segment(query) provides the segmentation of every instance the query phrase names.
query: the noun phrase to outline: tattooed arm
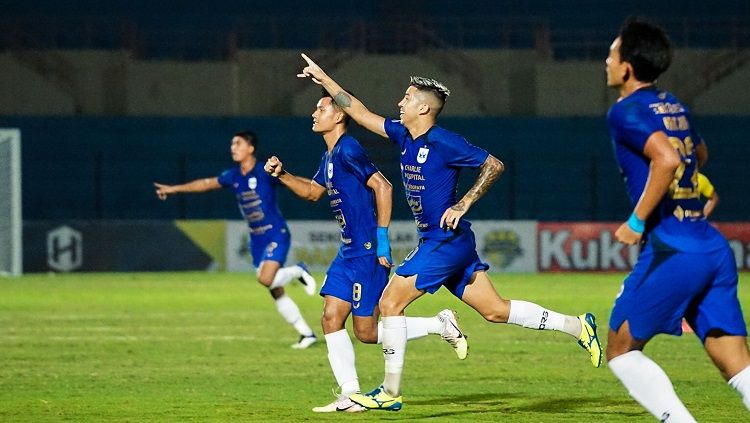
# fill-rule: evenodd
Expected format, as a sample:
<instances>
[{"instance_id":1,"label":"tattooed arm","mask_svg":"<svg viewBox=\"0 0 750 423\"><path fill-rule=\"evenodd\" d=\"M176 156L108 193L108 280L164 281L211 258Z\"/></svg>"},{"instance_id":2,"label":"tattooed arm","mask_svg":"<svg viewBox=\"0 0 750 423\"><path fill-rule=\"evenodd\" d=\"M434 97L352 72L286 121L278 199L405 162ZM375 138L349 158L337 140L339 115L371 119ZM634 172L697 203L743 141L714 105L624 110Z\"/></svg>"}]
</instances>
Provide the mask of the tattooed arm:
<instances>
[{"instance_id":1,"label":"tattooed arm","mask_svg":"<svg viewBox=\"0 0 750 423\"><path fill-rule=\"evenodd\" d=\"M440 226L455 229L458 225L461 218L477 200L484 195L504 171L504 164L499 160L490 154L480 168L480 172L474 184L458 203L446 210L441 218Z\"/></svg>"},{"instance_id":2,"label":"tattooed arm","mask_svg":"<svg viewBox=\"0 0 750 423\"><path fill-rule=\"evenodd\" d=\"M335 81L330 77L314 62L306 55L302 54L303 59L307 62L307 66L297 76L301 78L309 77L313 82L322 86L328 93L332 95L334 101L356 122L370 131L383 137L387 138L384 127L385 118L369 111L365 105L355 97L348 93Z\"/></svg>"}]
</instances>

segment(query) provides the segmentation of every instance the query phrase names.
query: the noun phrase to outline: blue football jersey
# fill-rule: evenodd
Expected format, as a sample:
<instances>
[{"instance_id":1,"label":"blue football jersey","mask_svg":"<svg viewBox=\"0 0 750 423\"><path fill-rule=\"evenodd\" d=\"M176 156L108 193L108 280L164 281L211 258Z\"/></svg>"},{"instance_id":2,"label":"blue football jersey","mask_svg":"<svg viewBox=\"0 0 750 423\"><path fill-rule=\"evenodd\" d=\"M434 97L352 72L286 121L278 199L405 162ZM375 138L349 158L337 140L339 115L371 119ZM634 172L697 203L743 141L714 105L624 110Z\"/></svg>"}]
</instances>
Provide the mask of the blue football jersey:
<instances>
[{"instance_id":1,"label":"blue football jersey","mask_svg":"<svg viewBox=\"0 0 750 423\"><path fill-rule=\"evenodd\" d=\"M399 148L402 180L408 204L414 216L420 236L424 237L439 238L451 236L451 231L440 229L440 220L445 210L456 204L457 187L460 168L479 168L487 159L490 153L471 144L462 136L434 125L424 134L414 140L399 120L391 120L385 119L384 130L389 137ZM465 229L470 228L470 223L463 218L458 225Z\"/></svg>"},{"instance_id":2,"label":"blue football jersey","mask_svg":"<svg viewBox=\"0 0 750 423\"><path fill-rule=\"evenodd\" d=\"M693 126L689 111L672 94L653 87L646 87L638 90L616 103L610 109L607 115L614 152L631 201L635 206L645 187L649 173L650 161L644 154L644 148L649 136L658 131L663 131L680 156L681 162L668 191L646 221L645 239L651 241L654 236L663 247L680 251L706 251L723 246L725 242L719 233L708 224L702 214L703 207L699 197L697 161L695 147L703 141Z\"/></svg>"},{"instance_id":3,"label":"blue football jersey","mask_svg":"<svg viewBox=\"0 0 750 423\"><path fill-rule=\"evenodd\" d=\"M276 188L279 182L264 171L263 165L258 160L253 169L243 176L239 166L226 170L218 177L218 181L222 187L231 188L235 193L237 202L241 213L249 226L251 235L261 235L271 231L287 230L287 224L276 203Z\"/></svg>"},{"instance_id":4,"label":"blue football jersey","mask_svg":"<svg viewBox=\"0 0 750 423\"><path fill-rule=\"evenodd\" d=\"M312 180L326 188L332 212L340 227L342 243L339 252L342 257L349 258L376 253L376 229L377 225L373 191L366 186L368 178L378 171L367 155L365 151L356 139L348 135L344 134L337 142L331 152L324 152L318 169Z\"/></svg>"}]
</instances>

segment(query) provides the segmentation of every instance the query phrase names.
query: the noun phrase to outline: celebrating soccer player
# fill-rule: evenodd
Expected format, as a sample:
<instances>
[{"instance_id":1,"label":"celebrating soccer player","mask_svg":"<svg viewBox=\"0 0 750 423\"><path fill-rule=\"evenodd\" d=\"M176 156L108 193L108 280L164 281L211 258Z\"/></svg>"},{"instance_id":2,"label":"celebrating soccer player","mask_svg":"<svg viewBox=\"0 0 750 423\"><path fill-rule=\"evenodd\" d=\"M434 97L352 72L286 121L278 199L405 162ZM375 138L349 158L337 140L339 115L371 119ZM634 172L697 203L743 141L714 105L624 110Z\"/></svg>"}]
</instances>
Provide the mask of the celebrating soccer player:
<instances>
[{"instance_id":1,"label":"celebrating soccer player","mask_svg":"<svg viewBox=\"0 0 750 423\"><path fill-rule=\"evenodd\" d=\"M378 323L378 302L386 285L392 263L388 230L390 224L392 201L392 187L389 181L378 171L356 139L346 134L349 117L328 93L324 92L313 113L313 131L322 135L327 148L323 154L318 169L312 180L287 173L278 157L270 157L265 166L266 171L275 176L299 197L316 202L326 193L334 216L340 227L341 245L336 257L329 267L320 295L324 297L324 311L321 321L328 349L328 358L341 393L336 400L327 405L313 408L314 412L358 412L366 410L363 406L352 401L349 396L360 392L353 345L344 326L349 314L353 314L353 324L356 337L364 343L380 343L382 328ZM452 310L443 310L437 316L429 318L409 318L404 341L423 337L429 334L439 334L452 346L461 341L461 334ZM465 350L457 352L460 360L466 357Z\"/></svg>"},{"instance_id":2,"label":"celebrating soccer player","mask_svg":"<svg viewBox=\"0 0 750 423\"><path fill-rule=\"evenodd\" d=\"M403 181L408 203L415 218L420 239L419 244L396 269L379 302L382 315L385 376L383 384L369 393L352 395L350 399L368 408L395 410L402 408L401 377L404 364L408 324L403 312L407 306L426 292L433 293L443 286L491 322L514 324L532 329L555 330L570 334L590 353L591 363L597 368L601 362L601 348L597 336L594 316L590 312L577 317L564 315L530 302L503 299L496 291L486 272L489 266L478 258L472 226L463 217L469 209L490 187L504 170L503 164L487 152L471 144L461 136L435 125L450 91L442 84L432 79L413 76L403 98L399 103L400 119L388 120L371 112L356 98L345 91L308 57L303 55L307 65L298 76L310 78L325 89L352 119L369 130L392 141L398 147ZM456 196L459 171L464 167L481 169L479 175L470 190L457 202ZM467 349L465 336L461 335L455 348Z\"/></svg>"},{"instance_id":3,"label":"celebrating soccer player","mask_svg":"<svg viewBox=\"0 0 750 423\"><path fill-rule=\"evenodd\" d=\"M685 317L723 377L742 395L745 405L750 409L750 356L746 342L746 329L737 294L738 276L733 253L724 237L706 221L699 197L697 171L707 158L707 147L696 131L687 108L671 94L656 87L655 81L670 65L672 52L669 40L661 28L636 18L628 18L612 44L606 62L607 85L619 91L620 97L608 112L608 122L616 158L634 208L629 218L614 234L624 244L641 244L642 248L634 269L626 279L611 313L607 353L609 366L634 399L661 421L690 422L696 421L677 396L667 375L657 364L641 352L651 338L660 333L679 335L681 331L681 316Z\"/></svg>"},{"instance_id":4,"label":"celebrating soccer player","mask_svg":"<svg viewBox=\"0 0 750 423\"><path fill-rule=\"evenodd\" d=\"M262 164L258 163L255 154L258 142L256 134L251 131L243 131L234 135L231 142L231 158L239 165L225 171L218 176L199 179L181 185L166 185L154 182L158 198L164 200L170 195L180 193L198 193L224 188L231 188L235 193L240 210L249 227L249 247L260 284L268 288L282 317L295 328L300 335L299 341L291 346L296 349L304 349L315 343L317 339L312 330L303 318L297 305L285 292L283 287L291 281L297 279L302 283L308 295L314 295L316 282L302 262L292 266L282 267L286 259L290 246L290 233L285 220L276 203L275 192L278 181L264 173Z\"/></svg>"}]
</instances>

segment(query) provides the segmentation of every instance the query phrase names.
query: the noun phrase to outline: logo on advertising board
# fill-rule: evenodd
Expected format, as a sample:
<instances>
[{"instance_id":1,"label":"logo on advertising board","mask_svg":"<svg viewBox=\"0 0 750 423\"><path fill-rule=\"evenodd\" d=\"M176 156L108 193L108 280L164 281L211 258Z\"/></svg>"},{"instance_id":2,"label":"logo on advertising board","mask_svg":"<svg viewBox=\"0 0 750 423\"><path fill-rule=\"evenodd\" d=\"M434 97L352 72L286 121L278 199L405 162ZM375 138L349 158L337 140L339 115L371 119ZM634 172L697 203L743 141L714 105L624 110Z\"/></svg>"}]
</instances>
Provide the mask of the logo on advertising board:
<instances>
[{"instance_id":1,"label":"logo on advertising board","mask_svg":"<svg viewBox=\"0 0 750 423\"><path fill-rule=\"evenodd\" d=\"M83 249L82 236L80 232L68 226L60 226L47 233L47 264L51 269L63 272L69 272L77 269L82 266L83 258Z\"/></svg>"},{"instance_id":2,"label":"logo on advertising board","mask_svg":"<svg viewBox=\"0 0 750 423\"><path fill-rule=\"evenodd\" d=\"M639 246L627 246L615 240L614 233L621 223L546 223L540 222L538 226L538 258L539 271L583 271L587 270L600 271L625 271L631 269L636 262L639 251Z\"/></svg>"},{"instance_id":3,"label":"logo on advertising board","mask_svg":"<svg viewBox=\"0 0 750 423\"><path fill-rule=\"evenodd\" d=\"M484 246L482 250L482 258L489 261L493 265L502 269L506 269L513 263L516 258L520 257L523 253L521 246L519 234L513 230L507 229L493 230L484 236Z\"/></svg>"}]
</instances>

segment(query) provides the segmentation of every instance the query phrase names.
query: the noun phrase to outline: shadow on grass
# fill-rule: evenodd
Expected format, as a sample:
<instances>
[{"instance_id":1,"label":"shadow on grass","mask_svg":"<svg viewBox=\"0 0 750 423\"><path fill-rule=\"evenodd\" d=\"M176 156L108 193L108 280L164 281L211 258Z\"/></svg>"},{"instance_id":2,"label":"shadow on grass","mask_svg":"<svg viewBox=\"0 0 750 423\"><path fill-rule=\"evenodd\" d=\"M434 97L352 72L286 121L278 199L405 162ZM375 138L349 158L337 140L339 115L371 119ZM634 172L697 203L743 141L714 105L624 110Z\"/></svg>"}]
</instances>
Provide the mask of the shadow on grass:
<instances>
[{"instance_id":1,"label":"shadow on grass","mask_svg":"<svg viewBox=\"0 0 750 423\"><path fill-rule=\"evenodd\" d=\"M590 420L592 416L598 415L602 418L606 415L618 416L622 418L647 415L645 411L634 411L626 410L636 406L630 398L617 399L608 397L577 397L534 400L525 395L504 393L487 393L485 394L462 395L432 398L423 400L407 401L405 406L440 406L447 407L464 406L459 410L453 409L440 411L412 416L399 415L399 420L434 418L465 415L478 413L489 414L497 413L514 414L534 413L567 414L573 414L580 413L589 416L581 420ZM383 419L390 420L391 415L383 415Z\"/></svg>"}]
</instances>

